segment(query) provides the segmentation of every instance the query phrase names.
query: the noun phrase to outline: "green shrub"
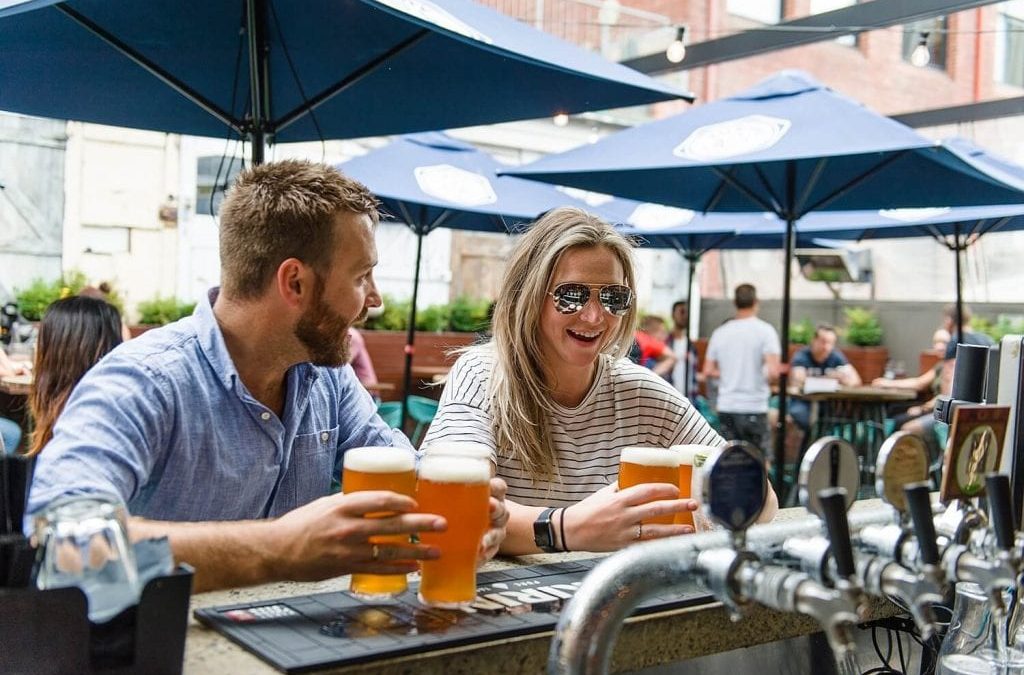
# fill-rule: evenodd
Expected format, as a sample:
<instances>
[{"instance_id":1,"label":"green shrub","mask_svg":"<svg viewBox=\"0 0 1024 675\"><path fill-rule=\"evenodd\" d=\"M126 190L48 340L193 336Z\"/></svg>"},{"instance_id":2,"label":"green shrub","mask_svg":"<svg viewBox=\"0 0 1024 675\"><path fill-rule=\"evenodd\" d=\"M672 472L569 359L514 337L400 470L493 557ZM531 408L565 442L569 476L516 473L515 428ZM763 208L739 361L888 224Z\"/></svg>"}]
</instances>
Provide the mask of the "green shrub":
<instances>
[{"instance_id":1,"label":"green shrub","mask_svg":"<svg viewBox=\"0 0 1024 675\"><path fill-rule=\"evenodd\" d=\"M424 309L417 312L416 321L416 329L420 331L435 332L445 331L449 328L451 320L451 308L447 305L431 305Z\"/></svg>"},{"instance_id":2,"label":"green shrub","mask_svg":"<svg viewBox=\"0 0 1024 675\"><path fill-rule=\"evenodd\" d=\"M173 297L165 298L159 296L155 298L140 302L137 307L140 324L153 325L164 325L178 320L192 314L196 303L184 303Z\"/></svg>"},{"instance_id":3,"label":"green shrub","mask_svg":"<svg viewBox=\"0 0 1024 675\"><path fill-rule=\"evenodd\" d=\"M809 344L815 333L815 325L810 319L804 318L798 322L790 325L789 336L789 342L796 344Z\"/></svg>"},{"instance_id":4,"label":"green shrub","mask_svg":"<svg viewBox=\"0 0 1024 675\"><path fill-rule=\"evenodd\" d=\"M1017 315L1010 315L1000 314L994 323L989 319L985 317L977 316L972 317L969 326L970 330L976 332L985 334L992 338L997 344L1005 335L1012 334L1024 334L1024 317Z\"/></svg>"},{"instance_id":5,"label":"green shrub","mask_svg":"<svg viewBox=\"0 0 1024 675\"><path fill-rule=\"evenodd\" d=\"M30 321L39 321L50 304L59 299L76 295L88 285L84 273L73 270L52 281L48 282L40 278L36 278L25 289L15 289L15 299L23 316Z\"/></svg>"},{"instance_id":6,"label":"green shrub","mask_svg":"<svg viewBox=\"0 0 1024 675\"><path fill-rule=\"evenodd\" d=\"M410 307L410 302L406 300L399 301L386 294L383 298L384 311L380 316L367 318L364 327L369 330L407 330Z\"/></svg>"},{"instance_id":7,"label":"green shrub","mask_svg":"<svg viewBox=\"0 0 1024 675\"><path fill-rule=\"evenodd\" d=\"M473 332L484 331L489 328L488 310L491 304L489 300L472 298L461 296L453 301L450 306L450 327L452 331L461 332Z\"/></svg>"},{"instance_id":8,"label":"green shrub","mask_svg":"<svg viewBox=\"0 0 1024 675\"><path fill-rule=\"evenodd\" d=\"M846 316L846 339L850 344L860 346L875 346L882 344L883 330L874 313L870 310L859 307L852 307L844 309Z\"/></svg>"}]
</instances>

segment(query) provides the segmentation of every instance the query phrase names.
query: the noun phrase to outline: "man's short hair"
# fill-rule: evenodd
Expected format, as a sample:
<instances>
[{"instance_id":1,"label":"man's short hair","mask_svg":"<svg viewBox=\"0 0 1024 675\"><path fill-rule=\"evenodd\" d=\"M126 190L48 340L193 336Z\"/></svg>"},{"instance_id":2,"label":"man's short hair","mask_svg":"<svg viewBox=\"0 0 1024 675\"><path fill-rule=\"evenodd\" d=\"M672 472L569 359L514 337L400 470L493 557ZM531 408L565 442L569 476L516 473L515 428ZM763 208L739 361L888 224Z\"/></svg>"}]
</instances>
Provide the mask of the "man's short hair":
<instances>
[{"instance_id":1,"label":"man's short hair","mask_svg":"<svg viewBox=\"0 0 1024 675\"><path fill-rule=\"evenodd\" d=\"M367 214L375 224L379 221L378 202L365 186L327 165L301 160L286 160L253 167L241 173L223 201L220 211L220 255L223 292L233 298L249 300L262 294L284 259L295 258L311 266L320 275L325 275L334 251L334 218L340 213Z\"/></svg>"},{"instance_id":2,"label":"man's short hair","mask_svg":"<svg viewBox=\"0 0 1024 675\"><path fill-rule=\"evenodd\" d=\"M734 294L734 303L737 309L748 309L754 306L757 301L757 296L755 287L750 284L741 284L736 287Z\"/></svg>"},{"instance_id":3,"label":"man's short hair","mask_svg":"<svg viewBox=\"0 0 1024 675\"><path fill-rule=\"evenodd\" d=\"M671 309L672 314L674 314L677 308L681 306L688 308L688 300L679 300L674 302Z\"/></svg>"},{"instance_id":4,"label":"man's short hair","mask_svg":"<svg viewBox=\"0 0 1024 675\"><path fill-rule=\"evenodd\" d=\"M818 337L822 332L829 332L835 335L838 335L837 329L833 325L825 323L821 323L816 326L815 330L814 337Z\"/></svg>"},{"instance_id":5,"label":"man's short hair","mask_svg":"<svg viewBox=\"0 0 1024 675\"><path fill-rule=\"evenodd\" d=\"M957 324L957 308L955 303L944 305L943 312L944 317L950 320L954 327L955 328ZM971 309L964 303L962 306L962 320L965 325L969 323L972 317Z\"/></svg>"}]
</instances>

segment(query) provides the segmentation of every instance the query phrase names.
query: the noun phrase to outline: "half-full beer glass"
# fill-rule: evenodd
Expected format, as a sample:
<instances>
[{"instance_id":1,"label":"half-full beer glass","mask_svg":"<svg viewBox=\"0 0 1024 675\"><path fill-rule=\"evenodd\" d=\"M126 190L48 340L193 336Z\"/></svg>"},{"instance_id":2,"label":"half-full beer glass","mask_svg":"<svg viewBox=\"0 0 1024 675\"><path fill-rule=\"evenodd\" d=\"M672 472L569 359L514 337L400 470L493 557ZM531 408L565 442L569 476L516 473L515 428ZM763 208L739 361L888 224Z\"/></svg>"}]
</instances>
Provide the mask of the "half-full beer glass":
<instances>
[{"instance_id":1,"label":"half-full beer glass","mask_svg":"<svg viewBox=\"0 0 1024 675\"><path fill-rule=\"evenodd\" d=\"M344 465L342 481L343 490L347 493L374 490L390 491L413 497L416 482L415 461L412 451L399 448L383 447L365 447L348 449L344 456ZM353 574L350 588L353 593L366 599L382 599L401 593L407 589L406 574L383 575L367 574ZM370 538L371 544L409 543L409 535L377 535ZM367 514L367 518L378 518L393 515L389 512Z\"/></svg>"},{"instance_id":2,"label":"half-full beer glass","mask_svg":"<svg viewBox=\"0 0 1024 675\"><path fill-rule=\"evenodd\" d=\"M416 498L420 512L440 515L446 518L449 528L444 532L423 532L419 535L421 543L438 547L440 551L440 559L421 562L422 574L419 597L425 605L447 608L465 608L474 601L476 593L476 568L477 556L482 539L488 528L490 463L480 457L426 454L420 462L416 492Z\"/></svg>"},{"instance_id":3,"label":"half-full beer glass","mask_svg":"<svg viewBox=\"0 0 1024 675\"><path fill-rule=\"evenodd\" d=\"M648 483L665 483L679 486L679 455L675 451L665 448L643 447L626 447L621 450L618 484L620 489ZM671 514L642 520L642 524L673 524L674 516Z\"/></svg>"}]
</instances>

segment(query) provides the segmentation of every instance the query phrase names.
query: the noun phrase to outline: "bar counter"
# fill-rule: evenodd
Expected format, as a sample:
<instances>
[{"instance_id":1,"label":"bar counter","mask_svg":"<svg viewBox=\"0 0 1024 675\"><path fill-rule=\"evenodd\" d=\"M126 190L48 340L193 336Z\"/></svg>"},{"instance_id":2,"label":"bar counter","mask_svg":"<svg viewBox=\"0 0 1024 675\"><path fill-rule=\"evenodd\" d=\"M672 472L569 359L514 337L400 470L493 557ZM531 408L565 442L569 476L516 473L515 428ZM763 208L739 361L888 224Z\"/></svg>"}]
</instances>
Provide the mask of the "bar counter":
<instances>
[{"instance_id":1,"label":"bar counter","mask_svg":"<svg viewBox=\"0 0 1024 675\"><path fill-rule=\"evenodd\" d=\"M613 653L612 672L634 670L809 634L820 630L815 621L800 615L776 612L757 606L748 607L741 622L732 623L720 602L657 613L629 619L623 627ZM493 674L497 675L545 672L552 632L544 632L512 639L489 642L406 656L324 671L332 673L393 675L415 673L419 675ZM211 629L200 624L190 615L185 652L184 673L274 673L278 671ZM316 583L277 583L247 588L198 594L192 597L192 609L347 589L349 580L347 576ZM567 553L495 559L484 566L483 570L500 570L520 566L596 557L589 553ZM871 607L872 619L896 614L896 607L879 599ZM780 510L776 520L791 519L806 515L806 510L798 507ZM878 500L865 500L854 505L854 509L879 504Z\"/></svg>"}]
</instances>

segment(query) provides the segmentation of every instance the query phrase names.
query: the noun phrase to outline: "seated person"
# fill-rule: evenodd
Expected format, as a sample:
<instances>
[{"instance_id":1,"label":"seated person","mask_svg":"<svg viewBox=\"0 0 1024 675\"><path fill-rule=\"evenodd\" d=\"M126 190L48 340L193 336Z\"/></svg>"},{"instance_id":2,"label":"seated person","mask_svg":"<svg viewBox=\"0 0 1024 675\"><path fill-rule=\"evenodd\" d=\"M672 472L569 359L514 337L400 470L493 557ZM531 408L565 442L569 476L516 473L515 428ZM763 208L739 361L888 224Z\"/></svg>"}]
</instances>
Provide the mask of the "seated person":
<instances>
[{"instance_id":1,"label":"seated person","mask_svg":"<svg viewBox=\"0 0 1024 675\"><path fill-rule=\"evenodd\" d=\"M667 379L671 374L676 362L676 358L672 351L667 347L665 340L668 336L668 330L663 319L656 315L646 315L641 319L640 328L633 334L640 351L638 364L650 369L656 374Z\"/></svg>"},{"instance_id":2,"label":"seated person","mask_svg":"<svg viewBox=\"0 0 1024 675\"><path fill-rule=\"evenodd\" d=\"M825 323L817 326L810 345L796 352L790 364L790 384L795 387L802 387L808 376L836 378L842 386L856 386L861 384L861 378L842 352L836 348L837 336L835 328ZM805 401L793 399L789 408L789 415L805 433L809 428L810 405Z\"/></svg>"},{"instance_id":3,"label":"seated person","mask_svg":"<svg viewBox=\"0 0 1024 675\"><path fill-rule=\"evenodd\" d=\"M366 348L365 340L359 330L354 327L350 327L347 332L349 342L350 364L357 378L362 385L369 389L376 387L378 380L372 361Z\"/></svg>"},{"instance_id":4,"label":"seated person","mask_svg":"<svg viewBox=\"0 0 1024 675\"><path fill-rule=\"evenodd\" d=\"M497 475L508 483L509 528L501 552L512 555L537 553L532 525L549 508L556 508L551 518L554 550L610 551L643 539L653 539L692 532L689 525L640 524L642 519L696 509L694 500L679 499L676 485L650 484L618 490L616 483L621 448L628 446L721 445L724 441L670 383L624 358L630 346L636 312L634 298L635 266L631 244L609 224L579 209L559 208L546 213L522 236L508 262L494 314L492 341L466 350L453 367L423 446L442 441L481 443L491 448ZM778 503L772 492L763 519L772 519Z\"/></svg>"},{"instance_id":5,"label":"seated person","mask_svg":"<svg viewBox=\"0 0 1024 675\"><path fill-rule=\"evenodd\" d=\"M927 402L921 406L916 402L891 404L887 411L889 416L895 420L897 428L902 428L903 424L923 414L930 414L934 406L934 398L941 393L941 376L944 364L941 360L931 368L915 377L889 379L884 377L879 377L872 381L872 385L877 387L913 391L923 394ZM932 342L933 350L944 353L950 338L949 332L941 328L933 333Z\"/></svg>"},{"instance_id":6,"label":"seated person","mask_svg":"<svg viewBox=\"0 0 1024 675\"><path fill-rule=\"evenodd\" d=\"M119 311L106 300L80 295L57 300L47 308L40 324L36 348L33 383L28 402L34 424L28 455L35 455L50 441L54 424L64 407L74 388L88 370L110 351L122 342L122 323Z\"/></svg>"},{"instance_id":7,"label":"seated person","mask_svg":"<svg viewBox=\"0 0 1024 675\"><path fill-rule=\"evenodd\" d=\"M417 513L414 499L387 490L328 495L332 479L340 475L345 450L361 446L395 446L414 452L406 438L381 420L370 397L349 368L345 331L381 300L372 275L378 258L374 238L378 202L364 186L321 164L286 159L244 170L226 197L220 211L221 288L211 290L190 316L120 345L82 377L53 428L53 437L39 454L28 509L30 515L63 496L102 493L118 496L130 511L129 534L133 539L167 536L176 560L195 567L195 591L283 580L318 580L353 572L400 573L415 571L419 559L439 557L438 548L417 544L371 544L370 536L441 530L448 526L440 516ZM503 483L492 480L492 528L482 543L483 555L493 555L504 534ZM395 515L370 519L365 514L382 512Z\"/></svg>"},{"instance_id":8,"label":"seated person","mask_svg":"<svg viewBox=\"0 0 1024 675\"><path fill-rule=\"evenodd\" d=\"M22 438L22 429L18 423L8 418L0 417L0 454L15 454ZM0 377L25 375L30 372L29 368L23 363L11 360L2 348L0 348Z\"/></svg>"}]
</instances>

